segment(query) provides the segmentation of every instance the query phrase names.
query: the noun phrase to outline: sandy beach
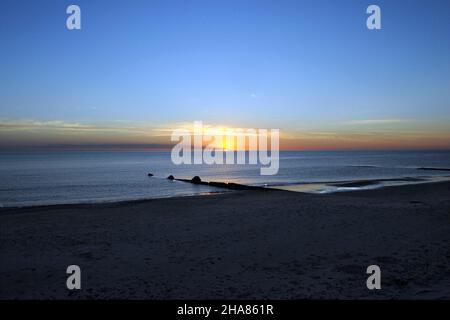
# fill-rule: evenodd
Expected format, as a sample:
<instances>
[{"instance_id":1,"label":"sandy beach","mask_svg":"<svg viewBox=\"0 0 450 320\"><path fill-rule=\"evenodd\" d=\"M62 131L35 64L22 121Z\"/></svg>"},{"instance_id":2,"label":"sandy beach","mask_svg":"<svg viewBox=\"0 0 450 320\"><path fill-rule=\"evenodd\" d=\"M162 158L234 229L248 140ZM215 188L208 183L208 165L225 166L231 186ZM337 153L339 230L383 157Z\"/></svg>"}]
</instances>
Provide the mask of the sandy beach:
<instances>
[{"instance_id":1,"label":"sandy beach","mask_svg":"<svg viewBox=\"0 0 450 320\"><path fill-rule=\"evenodd\" d=\"M450 299L450 182L441 182L332 194L308 194L285 191L238 191L221 194L105 204L67 205L13 209L0 209L0 299L105 299L114 298L137 299L317 299ZM82 271L82 289L77 291L66 290L66 267L73 264L79 265ZM379 265L382 273L382 290L367 290L366 285L366 267L374 264Z\"/></svg>"}]
</instances>

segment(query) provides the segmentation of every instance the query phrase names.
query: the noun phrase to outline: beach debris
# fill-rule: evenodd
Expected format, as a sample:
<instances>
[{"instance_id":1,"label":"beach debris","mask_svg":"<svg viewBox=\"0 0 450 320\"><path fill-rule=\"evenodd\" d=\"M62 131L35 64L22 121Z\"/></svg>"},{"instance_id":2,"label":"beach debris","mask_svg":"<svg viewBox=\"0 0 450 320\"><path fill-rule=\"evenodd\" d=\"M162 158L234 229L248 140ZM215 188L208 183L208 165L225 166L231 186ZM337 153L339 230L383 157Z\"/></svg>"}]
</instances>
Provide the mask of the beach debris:
<instances>
[{"instance_id":1,"label":"beach debris","mask_svg":"<svg viewBox=\"0 0 450 320\"><path fill-rule=\"evenodd\" d=\"M200 184L202 182L200 177L198 176L194 176L191 180L192 183L196 184Z\"/></svg>"},{"instance_id":2,"label":"beach debris","mask_svg":"<svg viewBox=\"0 0 450 320\"><path fill-rule=\"evenodd\" d=\"M173 175L169 175L167 178L167 179L172 180L174 180L175 179Z\"/></svg>"},{"instance_id":3,"label":"beach debris","mask_svg":"<svg viewBox=\"0 0 450 320\"><path fill-rule=\"evenodd\" d=\"M148 173L148 177L150 177L155 176L151 173Z\"/></svg>"}]
</instances>

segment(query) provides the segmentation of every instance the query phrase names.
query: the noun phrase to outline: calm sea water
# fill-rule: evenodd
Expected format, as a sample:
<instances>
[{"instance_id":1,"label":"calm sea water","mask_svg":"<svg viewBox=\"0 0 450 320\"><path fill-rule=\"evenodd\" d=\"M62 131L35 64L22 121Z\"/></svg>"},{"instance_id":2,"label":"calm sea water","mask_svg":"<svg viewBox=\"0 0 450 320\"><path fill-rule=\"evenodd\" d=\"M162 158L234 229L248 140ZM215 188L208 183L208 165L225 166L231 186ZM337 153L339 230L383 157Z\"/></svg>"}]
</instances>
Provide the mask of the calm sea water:
<instances>
[{"instance_id":1,"label":"calm sea water","mask_svg":"<svg viewBox=\"0 0 450 320\"><path fill-rule=\"evenodd\" d=\"M449 176L450 172L440 171L420 171L417 167L429 167L450 168L450 152L289 152L280 152L280 172L274 176L260 176L259 165L227 165L213 166L203 165L177 166L171 163L169 152L60 152L8 153L0 153L0 205L5 207L50 204L111 201L181 196L223 191L224 190L164 179L171 174L178 178L191 178L196 174L206 181L218 181L271 186L297 184L330 183L334 182L379 179L393 179ZM155 176L150 178L146 176L151 171Z\"/></svg>"}]
</instances>

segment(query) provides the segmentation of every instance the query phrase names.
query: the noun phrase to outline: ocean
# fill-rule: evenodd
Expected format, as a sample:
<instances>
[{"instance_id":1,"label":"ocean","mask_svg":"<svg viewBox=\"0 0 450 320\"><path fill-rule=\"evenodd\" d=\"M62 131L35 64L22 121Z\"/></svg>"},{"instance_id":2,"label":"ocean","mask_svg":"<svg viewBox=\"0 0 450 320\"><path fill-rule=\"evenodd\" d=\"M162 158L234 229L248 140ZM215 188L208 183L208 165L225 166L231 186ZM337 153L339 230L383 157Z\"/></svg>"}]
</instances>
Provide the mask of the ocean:
<instances>
[{"instance_id":1,"label":"ocean","mask_svg":"<svg viewBox=\"0 0 450 320\"><path fill-rule=\"evenodd\" d=\"M280 168L278 174L273 176L260 176L260 165L174 165L171 161L170 152L142 151L70 151L54 152L13 153L0 153L0 207L9 207L55 204L100 202L208 194L225 191L217 188L167 180L167 176L173 175L177 178L189 179L196 175L200 176L204 181L219 181L314 192L330 192L379 187L388 185L418 182L450 178L450 171L438 170L420 170L419 168L439 168L450 169L450 151L337 151L333 152L317 151L280 152ZM339 183L361 181L376 181L372 183L339 185ZM154 173L153 177L146 176L149 172Z\"/></svg>"}]
</instances>

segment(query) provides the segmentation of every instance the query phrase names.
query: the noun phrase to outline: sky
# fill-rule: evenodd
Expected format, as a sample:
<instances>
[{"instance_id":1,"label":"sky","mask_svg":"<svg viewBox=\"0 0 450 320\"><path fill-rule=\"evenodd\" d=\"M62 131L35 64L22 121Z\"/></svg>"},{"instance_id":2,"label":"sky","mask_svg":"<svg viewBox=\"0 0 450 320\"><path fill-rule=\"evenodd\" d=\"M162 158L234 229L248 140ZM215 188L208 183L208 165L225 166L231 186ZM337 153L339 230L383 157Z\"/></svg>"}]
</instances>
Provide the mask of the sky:
<instances>
[{"instance_id":1,"label":"sky","mask_svg":"<svg viewBox=\"0 0 450 320\"><path fill-rule=\"evenodd\" d=\"M64 145L164 145L172 129L198 121L214 126L280 129L283 149L450 149L450 2L446 0L415 1L341 0L318 1L254 0L127 1L1 0L0 8L0 147ZM366 9L371 3L381 7L381 30L368 30ZM66 7L76 3L81 9L81 30L68 30Z\"/></svg>"}]
</instances>

